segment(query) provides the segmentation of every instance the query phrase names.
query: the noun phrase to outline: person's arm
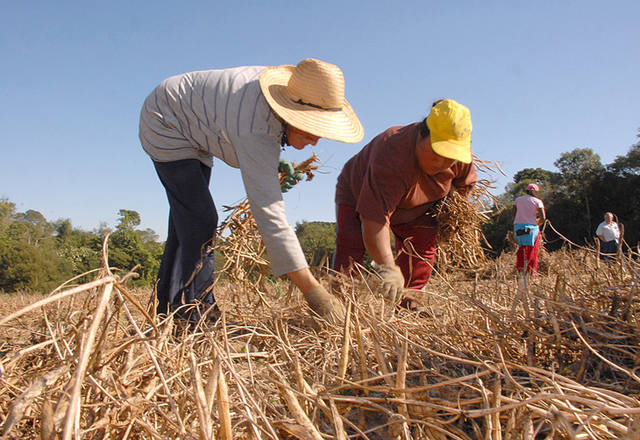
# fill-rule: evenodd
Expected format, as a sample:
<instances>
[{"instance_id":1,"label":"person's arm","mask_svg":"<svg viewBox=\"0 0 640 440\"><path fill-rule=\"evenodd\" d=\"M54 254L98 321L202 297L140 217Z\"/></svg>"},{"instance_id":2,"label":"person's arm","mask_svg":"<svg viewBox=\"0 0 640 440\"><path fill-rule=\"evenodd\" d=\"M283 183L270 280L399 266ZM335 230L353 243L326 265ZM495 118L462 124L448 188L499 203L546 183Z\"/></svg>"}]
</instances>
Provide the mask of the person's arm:
<instances>
[{"instance_id":1,"label":"person's arm","mask_svg":"<svg viewBox=\"0 0 640 440\"><path fill-rule=\"evenodd\" d=\"M309 306L317 315L333 324L338 324L344 321L346 314L343 304L334 296L329 293L317 280L312 274L309 268L308 267L286 274L291 280L303 293L303 295Z\"/></svg>"},{"instance_id":2,"label":"person's arm","mask_svg":"<svg viewBox=\"0 0 640 440\"><path fill-rule=\"evenodd\" d=\"M404 287L405 281L400 267L396 265L390 242L390 233L389 226L361 217L362 231L363 240L367 251L373 260L379 265L376 269L382 280L382 294L393 303L397 299L401 298L401 293Z\"/></svg>"},{"instance_id":3,"label":"person's arm","mask_svg":"<svg viewBox=\"0 0 640 440\"><path fill-rule=\"evenodd\" d=\"M453 186L458 193L463 196L468 196L477 182L477 173L475 165L472 163L468 164L456 163L453 167L453 169L455 176L452 182Z\"/></svg>"},{"instance_id":4,"label":"person's arm","mask_svg":"<svg viewBox=\"0 0 640 440\"><path fill-rule=\"evenodd\" d=\"M513 207L512 215L512 219L514 222L516 217L517 211L517 207L515 204Z\"/></svg>"},{"instance_id":5,"label":"person's arm","mask_svg":"<svg viewBox=\"0 0 640 440\"><path fill-rule=\"evenodd\" d=\"M255 135L242 137L235 139L236 151L242 177L251 209L266 248L274 275L279 276L304 269L308 266L297 237L287 219L277 170L280 152L279 144L273 138Z\"/></svg>"},{"instance_id":6,"label":"person's arm","mask_svg":"<svg viewBox=\"0 0 640 440\"><path fill-rule=\"evenodd\" d=\"M299 288L301 292L306 293L319 286L320 284L317 280L313 275L308 267L295 271L287 273L286 276Z\"/></svg>"},{"instance_id":7,"label":"person's arm","mask_svg":"<svg viewBox=\"0 0 640 440\"><path fill-rule=\"evenodd\" d=\"M361 217L362 231L362 235L365 247L372 259L377 263L381 265L395 265L390 242L390 231L388 225L378 223L374 221Z\"/></svg>"}]
</instances>

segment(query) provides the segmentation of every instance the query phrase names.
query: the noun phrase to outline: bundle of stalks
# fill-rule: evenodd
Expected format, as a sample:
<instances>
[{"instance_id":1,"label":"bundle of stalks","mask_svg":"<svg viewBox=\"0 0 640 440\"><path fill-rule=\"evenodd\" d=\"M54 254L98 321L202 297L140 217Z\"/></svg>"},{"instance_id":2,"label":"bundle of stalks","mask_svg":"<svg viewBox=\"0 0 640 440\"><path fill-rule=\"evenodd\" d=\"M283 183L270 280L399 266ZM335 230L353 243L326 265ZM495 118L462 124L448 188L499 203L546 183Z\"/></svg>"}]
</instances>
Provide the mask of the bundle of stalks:
<instances>
[{"instance_id":1,"label":"bundle of stalks","mask_svg":"<svg viewBox=\"0 0 640 440\"><path fill-rule=\"evenodd\" d=\"M266 255L266 249L251 211L248 199L234 206L224 206L223 209L230 212L217 230L216 237L216 249L224 256L224 262L219 272L226 274L232 280L241 282L245 285L250 285L254 287L262 285L264 277L269 274L270 270L269 262ZM296 173L301 173L305 175L306 181L310 181L314 176L314 172L318 167L318 158L315 154L298 164L292 163ZM281 184L286 176L280 175Z\"/></svg>"},{"instance_id":2,"label":"bundle of stalks","mask_svg":"<svg viewBox=\"0 0 640 440\"><path fill-rule=\"evenodd\" d=\"M487 265L487 260L483 246L490 248L482 231L482 225L490 220L488 214L496 200L489 190L494 188L490 179L479 179L476 184L469 193L464 195L454 189L438 204L435 214L438 224L438 233L437 240L438 244L436 264L440 267L453 267L474 270ZM473 162L478 172L489 175L497 172L504 173L496 162L484 161L474 157Z\"/></svg>"},{"instance_id":3,"label":"bundle of stalks","mask_svg":"<svg viewBox=\"0 0 640 440\"><path fill-rule=\"evenodd\" d=\"M319 332L306 325L307 308L297 291L286 297L278 295L287 285L266 282L262 291L234 282L216 285L215 294L224 315L216 325L197 324L186 328L171 317L159 321L142 306L150 292L134 292L125 287L128 276L109 271L105 253L104 268L84 284L63 286L48 296L1 318L0 421L3 438L234 439L531 439L636 439L640 434L640 403L638 301L640 265L631 259L597 267L594 253L561 251L550 255L552 268L519 291L507 268L514 264L508 254L495 261L495 273L486 279L449 284L436 270L426 292L427 313L389 310L367 284L369 277L340 278L336 292L348 307L347 319L340 328L327 325ZM249 297L265 297L258 308L249 301L232 301L237 290Z\"/></svg>"}]
</instances>

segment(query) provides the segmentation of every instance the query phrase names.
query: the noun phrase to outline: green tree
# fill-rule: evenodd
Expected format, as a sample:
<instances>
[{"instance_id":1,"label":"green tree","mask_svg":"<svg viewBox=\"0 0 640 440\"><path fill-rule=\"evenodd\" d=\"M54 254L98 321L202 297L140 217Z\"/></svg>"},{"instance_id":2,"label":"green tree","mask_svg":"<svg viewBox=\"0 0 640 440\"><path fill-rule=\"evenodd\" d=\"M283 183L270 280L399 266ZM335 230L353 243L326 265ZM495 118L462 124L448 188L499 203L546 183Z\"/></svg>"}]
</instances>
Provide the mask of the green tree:
<instances>
[{"instance_id":1,"label":"green tree","mask_svg":"<svg viewBox=\"0 0 640 440\"><path fill-rule=\"evenodd\" d=\"M13 220L13 217L15 213L15 204L11 202L6 198L2 198L0 201L0 235L6 231Z\"/></svg>"},{"instance_id":2,"label":"green tree","mask_svg":"<svg viewBox=\"0 0 640 440\"><path fill-rule=\"evenodd\" d=\"M141 231L135 229L141 222L140 216L138 212L132 210L120 209L119 214L120 218L117 227L110 237L109 246L109 264L126 271L139 264L140 268L137 271L141 277L135 283L144 285L152 283L158 270L162 251L162 245L153 240L157 237L154 233L150 233L149 230Z\"/></svg>"},{"instance_id":3,"label":"green tree","mask_svg":"<svg viewBox=\"0 0 640 440\"><path fill-rule=\"evenodd\" d=\"M68 260L72 266L73 274L75 275L87 272L93 269L100 267L101 261L101 251L102 243L101 236L95 233L84 231L80 229L74 228L70 219L60 219L52 222L55 232L57 242L58 254Z\"/></svg>"},{"instance_id":4,"label":"green tree","mask_svg":"<svg viewBox=\"0 0 640 440\"><path fill-rule=\"evenodd\" d=\"M136 211L132 210L120 209L119 212L120 219L118 224L117 229L124 230L132 230L136 227L140 225L141 221L140 214Z\"/></svg>"},{"instance_id":5,"label":"green tree","mask_svg":"<svg viewBox=\"0 0 640 440\"><path fill-rule=\"evenodd\" d=\"M71 275L71 265L58 254L55 241L52 233L54 229L38 211L30 210L23 213L15 211L15 205L5 199L0 202L0 290L7 291L14 291L19 290L44 292L54 288Z\"/></svg>"},{"instance_id":6,"label":"green tree","mask_svg":"<svg viewBox=\"0 0 640 440\"><path fill-rule=\"evenodd\" d=\"M50 239L53 232L53 227L49 224L45 218L40 212L33 210L28 210L23 213L16 213L13 215L14 225L18 224L22 227L15 227L12 233L21 235L21 238L28 243L38 247L40 241Z\"/></svg>"},{"instance_id":7,"label":"green tree","mask_svg":"<svg viewBox=\"0 0 640 440\"><path fill-rule=\"evenodd\" d=\"M562 175L560 191L571 200L565 200L567 207L571 212L575 220L574 228L578 234L592 235L592 212L590 190L593 185L602 175L605 169L601 163L599 155L595 154L591 148L577 148L569 152L564 153L554 163ZM581 217L579 213L583 213Z\"/></svg>"},{"instance_id":8,"label":"green tree","mask_svg":"<svg viewBox=\"0 0 640 440\"><path fill-rule=\"evenodd\" d=\"M34 245L14 240L9 240L0 247L0 290L12 292L21 290L25 291L42 292L49 292L71 276L71 266L68 261L58 255L53 248L38 247Z\"/></svg>"},{"instance_id":9,"label":"green tree","mask_svg":"<svg viewBox=\"0 0 640 440\"><path fill-rule=\"evenodd\" d=\"M317 265L321 264L322 260L325 256L331 256L335 251L335 242L336 238L335 229L335 224L332 222L307 222L296 223L295 231L306 258L310 265Z\"/></svg>"},{"instance_id":10,"label":"green tree","mask_svg":"<svg viewBox=\"0 0 640 440\"><path fill-rule=\"evenodd\" d=\"M621 177L633 176L634 175L640 175L640 141L630 148L627 154L623 156L617 156L613 163L608 166L608 170Z\"/></svg>"},{"instance_id":11,"label":"green tree","mask_svg":"<svg viewBox=\"0 0 640 440\"><path fill-rule=\"evenodd\" d=\"M44 292L51 290L72 277L100 267L101 261L103 237L110 231L105 224L101 224L100 229L91 233L73 227L70 219L60 219L50 223L39 211L16 212L15 204L6 199L0 199L0 290L12 292L18 290ZM155 279L163 249L163 244L158 242L158 235L152 229L136 230L140 223L140 215L134 210L119 210L120 220L110 242L110 262L114 266L127 271L139 263L142 267L138 272L141 276L137 284L149 284Z\"/></svg>"},{"instance_id":12,"label":"green tree","mask_svg":"<svg viewBox=\"0 0 640 440\"><path fill-rule=\"evenodd\" d=\"M71 236L73 232L73 227L70 219L60 219L51 223L55 231L56 236L60 242L64 242L68 240Z\"/></svg>"}]
</instances>

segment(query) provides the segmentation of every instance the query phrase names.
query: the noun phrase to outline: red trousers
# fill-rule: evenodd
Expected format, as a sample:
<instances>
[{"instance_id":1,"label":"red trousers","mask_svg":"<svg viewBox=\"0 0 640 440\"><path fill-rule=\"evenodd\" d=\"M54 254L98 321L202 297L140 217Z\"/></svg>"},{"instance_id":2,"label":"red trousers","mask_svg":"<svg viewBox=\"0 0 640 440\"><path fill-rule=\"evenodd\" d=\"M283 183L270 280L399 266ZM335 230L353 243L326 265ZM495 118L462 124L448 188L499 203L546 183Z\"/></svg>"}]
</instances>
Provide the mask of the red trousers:
<instances>
[{"instance_id":1,"label":"red trousers","mask_svg":"<svg viewBox=\"0 0 640 440\"><path fill-rule=\"evenodd\" d=\"M412 222L390 226L395 236L396 258L396 264L401 268L405 281L405 288L420 289L426 284L430 277L435 259L436 253L437 225L435 219L426 216L422 216ZM336 251L334 255L332 266L334 270L347 271L353 262L363 264L365 248L362 236L360 217L353 207L338 204L336 229L337 235ZM409 246L405 247L405 240Z\"/></svg>"},{"instance_id":2,"label":"red trousers","mask_svg":"<svg viewBox=\"0 0 640 440\"><path fill-rule=\"evenodd\" d=\"M533 246L520 246L517 251L516 256L516 267L519 272L524 272L525 261L526 259L527 267L527 272L535 275L537 271L538 263L538 255L539 249L540 233L538 233Z\"/></svg>"}]
</instances>

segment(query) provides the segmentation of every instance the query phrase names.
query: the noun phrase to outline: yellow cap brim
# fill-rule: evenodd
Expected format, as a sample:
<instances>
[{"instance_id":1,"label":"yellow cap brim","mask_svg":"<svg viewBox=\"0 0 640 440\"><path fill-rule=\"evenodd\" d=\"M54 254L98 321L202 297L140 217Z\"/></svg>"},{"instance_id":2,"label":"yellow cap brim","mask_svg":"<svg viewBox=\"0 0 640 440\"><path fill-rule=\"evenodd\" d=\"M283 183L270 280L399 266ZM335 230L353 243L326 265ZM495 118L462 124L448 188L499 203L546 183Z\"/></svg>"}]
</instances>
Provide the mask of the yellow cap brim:
<instances>
[{"instance_id":1,"label":"yellow cap brim","mask_svg":"<svg viewBox=\"0 0 640 440\"><path fill-rule=\"evenodd\" d=\"M472 159L470 138L461 140L450 140L452 139L442 140L436 138L432 133L431 138L431 145L434 152L439 155L447 158L459 161L466 164L471 163Z\"/></svg>"}]
</instances>

